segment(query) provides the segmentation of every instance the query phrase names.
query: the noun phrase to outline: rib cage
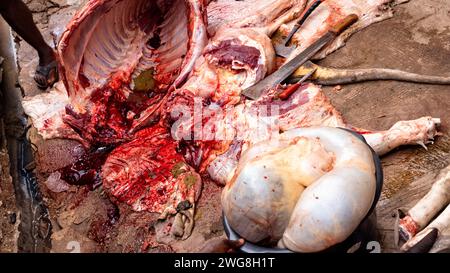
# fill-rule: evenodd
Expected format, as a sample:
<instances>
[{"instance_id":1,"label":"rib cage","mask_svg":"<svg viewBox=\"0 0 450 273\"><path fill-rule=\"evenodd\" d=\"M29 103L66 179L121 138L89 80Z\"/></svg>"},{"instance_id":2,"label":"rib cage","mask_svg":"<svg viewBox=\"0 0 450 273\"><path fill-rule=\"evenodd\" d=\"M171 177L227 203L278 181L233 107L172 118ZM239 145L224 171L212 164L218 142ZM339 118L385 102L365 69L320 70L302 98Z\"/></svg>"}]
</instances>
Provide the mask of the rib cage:
<instances>
[{"instance_id":1,"label":"rib cage","mask_svg":"<svg viewBox=\"0 0 450 273\"><path fill-rule=\"evenodd\" d=\"M62 68L62 77L73 104L80 106L81 110L85 104L83 100L87 99L92 92L110 82L113 77L118 78L124 82L129 81L131 76L136 76L141 72L150 68L155 68L157 77L163 81L164 86L168 86L178 78L185 78L189 71L189 66L194 60L182 60L198 57L188 50L194 50L195 46L202 46L201 40L206 40L206 28L203 24L200 12L202 8L202 2L191 0L174 0L170 1L148 0L94 0L88 2L86 6L75 16L63 34L58 47ZM154 35L158 35L162 45L156 49L147 43ZM181 83L182 79L178 79L177 84Z\"/></svg>"}]
</instances>

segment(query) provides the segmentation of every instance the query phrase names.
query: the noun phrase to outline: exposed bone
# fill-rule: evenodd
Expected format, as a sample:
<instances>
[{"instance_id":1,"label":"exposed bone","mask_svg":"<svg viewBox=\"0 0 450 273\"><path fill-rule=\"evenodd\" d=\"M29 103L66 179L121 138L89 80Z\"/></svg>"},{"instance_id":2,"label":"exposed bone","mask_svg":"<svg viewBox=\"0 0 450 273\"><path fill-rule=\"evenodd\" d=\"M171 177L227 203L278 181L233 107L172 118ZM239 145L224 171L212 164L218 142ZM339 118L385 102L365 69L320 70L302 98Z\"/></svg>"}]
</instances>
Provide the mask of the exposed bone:
<instances>
[{"instance_id":1,"label":"exposed bone","mask_svg":"<svg viewBox=\"0 0 450 273\"><path fill-rule=\"evenodd\" d=\"M407 251L411 248L417 244L434 228L438 230L439 231L448 229L450 225L450 205L448 205L446 209L433 221L424 229L404 244L401 249L403 251Z\"/></svg>"},{"instance_id":2,"label":"exposed bone","mask_svg":"<svg viewBox=\"0 0 450 273\"><path fill-rule=\"evenodd\" d=\"M259 28L264 29L263 32L270 36L282 24L291 21L297 14L303 10L306 4L307 0L252 0L240 1L219 0L211 2L208 6L208 31L211 36L214 36L217 30L222 27L243 28ZM294 6L294 10L290 8Z\"/></svg>"},{"instance_id":3,"label":"exposed bone","mask_svg":"<svg viewBox=\"0 0 450 273\"><path fill-rule=\"evenodd\" d=\"M367 81L382 80L393 80L418 83L432 84L449 85L450 83L450 77L445 77L425 75L416 74L394 69L375 68L369 69L339 69L323 67L311 62L308 62L297 70L293 75L290 80L294 82L297 81L313 69L317 70L310 78L319 84L324 85L334 85L355 83Z\"/></svg>"},{"instance_id":4,"label":"exposed bone","mask_svg":"<svg viewBox=\"0 0 450 273\"><path fill-rule=\"evenodd\" d=\"M450 203L450 165L441 171L431 189L415 206L408 211L408 215L400 220L399 231L402 237L407 240L411 239L418 232L423 229L440 210ZM447 213L450 214L450 208L447 208ZM445 217L437 222L439 225L441 220L445 220ZM436 227L435 224L430 227ZM450 222L446 223L450 225ZM446 220L450 221L450 219Z\"/></svg>"},{"instance_id":5,"label":"exposed bone","mask_svg":"<svg viewBox=\"0 0 450 273\"><path fill-rule=\"evenodd\" d=\"M294 35L293 40L298 46L291 54L288 59L290 59L305 49L324 34L338 22L351 14L358 14L359 20L314 57L316 59L321 59L345 45L345 41L352 35L360 30L365 28L373 24L387 19L393 17L393 6L408 1L402 0L373 0L369 1L365 0L328 0L323 2L305 22L299 31ZM294 26L294 21L284 25L280 28L280 32L284 35L288 34Z\"/></svg>"},{"instance_id":6,"label":"exposed bone","mask_svg":"<svg viewBox=\"0 0 450 273\"><path fill-rule=\"evenodd\" d=\"M437 128L441 123L440 119L429 117L424 117L416 120L406 121L399 121L387 131L373 132L363 132L364 137L368 143L375 151L379 155L383 155L402 145L416 145L419 143L430 143L438 133Z\"/></svg>"},{"instance_id":7,"label":"exposed bone","mask_svg":"<svg viewBox=\"0 0 450 273\"><path fill-rule=\"evenodd\" d=\"M142 62L153 62L159 64L169 58L183 60L183 64L165 73L173 73L173 79L177 85L183 81L192 68L196 58L198 57L206 42L206 28L203 21L202 10L203 12L202 1L192 0L174 0L170 1L140 0L114 1L108 0L91 1L77 13L68 26L62 36L58 49L64 69L62 74L70 97L77 93L78 100L82 99L95 89L107 83L118 70L129 75ZM152 55L144 54L147 40L153 35L157 28L161 29L161 36L162 46ZM91 84L87 88L80 86L80 74L87 78ZM158 13L164 14L164 21L159 27L155 19ZM149 23L145 26L140 25L141 17L148 17ZM174 43L175 39L181 43ZM167 62L161 64L167 66ZM181 67L181 71L175 72ZM159 58L158 62L155 57Z\"/></svg>"},{"instance_id":8,"label":"exposed bone","mask_svg":"<svg viewBox=\"0 0 450 273\"><path fill-rule=\"evenodd\" d=\"M300 13L304 10L305 4L304 6L304 1L299 1L302 3L300 4L294 4L293 7L280 17L273 21L262 30L266 35L270 37L279 29L282 24L289 22L293 20L300 15Z\"/></svg>"}]
</instances>

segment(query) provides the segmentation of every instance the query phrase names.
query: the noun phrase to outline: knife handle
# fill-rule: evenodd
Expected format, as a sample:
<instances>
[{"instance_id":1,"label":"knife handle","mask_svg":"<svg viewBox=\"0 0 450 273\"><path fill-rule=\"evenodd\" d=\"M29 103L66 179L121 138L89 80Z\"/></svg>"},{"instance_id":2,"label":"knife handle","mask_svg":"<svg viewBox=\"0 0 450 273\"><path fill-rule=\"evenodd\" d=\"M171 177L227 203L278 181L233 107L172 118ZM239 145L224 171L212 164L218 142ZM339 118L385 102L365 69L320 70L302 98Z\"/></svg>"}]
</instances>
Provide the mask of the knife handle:
<instances>
[{"instance_id":1,"label":"knife handle","mask_svg":"<svg viewBox=\"0 0 450 273\"><path fill-rule=\"evenodd\" d=\"M330 31L331 32L336 35L336 36L340 34L353 24L359 19L357 15L356 14L353 14L349 15L338 23L337 25L333 27Z\"/></svg>"}]
</instances>

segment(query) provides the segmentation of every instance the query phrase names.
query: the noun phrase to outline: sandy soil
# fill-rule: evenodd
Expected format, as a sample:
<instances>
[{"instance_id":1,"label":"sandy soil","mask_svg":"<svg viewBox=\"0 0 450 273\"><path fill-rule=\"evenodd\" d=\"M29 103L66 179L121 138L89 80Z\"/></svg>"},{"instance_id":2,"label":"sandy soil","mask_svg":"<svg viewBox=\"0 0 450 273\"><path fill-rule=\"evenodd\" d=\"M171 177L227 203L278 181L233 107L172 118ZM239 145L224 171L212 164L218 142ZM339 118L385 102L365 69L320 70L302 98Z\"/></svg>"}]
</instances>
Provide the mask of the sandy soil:
<instances>
[{"instance_id":1,"label":"sandy soil","mask_svg":"<svg viewBox=\"0 0 450 273\"><path fill-rule=\"evenodd\" d=\"M44 184L46 177L52 172L76 158L83 150L78 143L64 140L44 141L33 132L32 139L38 148L38 174L42 183L41 189L46 197L53 223L53 252L79 251L84 252L146 252L195 251L207 241L223 235L220 213L220 188L209 181L205 181L205 187L198 206L194 233L186 242L175 241L164 235L164 229L157 220L157 215L149 213L135 213L125 206L118 207L111 203L101 188L91 191L84 187L72 187L66 192L57 194L48 190ZM355 126L376 130L387 129L399 120L407 120L429 115L443 119L442 131L445 135L439 138L427 151L419 147L406 147L393 152L382 159L386 180L380 207L401 192L414 180L430 172L435 172L450 162L450 139L447 135L450 127L450 120L447 113L450 108L450 88L446 86L434 86L385 81L356 84L343 86L341 90L330 87L324 88L327 94L349 122ZM396 8L397 12L394 18L374 25L354 35L345 47L319 63L325 66L348 68L381 67L396 68L418 73L437 75L448 75L450 68L450 9L446 0L414 0ZM39 0L28 0L29 6L33 9L35 18L49 43L53 42L52 30L56 36L82 1L70 0L49 1ZM18 53L21 70L20 83L26 95L32 95L38 92L31 77L37 60L35 53L28 45L18 40ZM384 213L379 216L383 252L397 251L388 241L392 239L392 223L391 210L380 210Z\"/></svg>"}]
</instances>

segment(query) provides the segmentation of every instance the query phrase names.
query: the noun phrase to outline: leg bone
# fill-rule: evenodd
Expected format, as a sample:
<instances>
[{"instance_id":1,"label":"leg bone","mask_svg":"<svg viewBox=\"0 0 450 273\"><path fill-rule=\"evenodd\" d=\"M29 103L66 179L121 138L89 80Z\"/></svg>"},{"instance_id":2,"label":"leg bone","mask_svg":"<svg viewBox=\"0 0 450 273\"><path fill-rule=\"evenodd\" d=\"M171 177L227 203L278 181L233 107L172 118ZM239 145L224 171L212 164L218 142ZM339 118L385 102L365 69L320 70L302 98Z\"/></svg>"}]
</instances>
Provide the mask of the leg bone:
<instances>
[{"instance_id":1,"label":"leg bone","mask_svg":"<svg viewBox=\"0 0 450 273\"><path fill-rule=\"evenodd\" d=\"M396 148L402 145L420 145L425 147L425 144L431 143L435 136L439 135L437 128L441 123L440 119L429 117L424 117L416 120L406 121L399 121L392 127L389 130L377 132L365 133L364 136L369 145L373 148L378 155L383 155Z\"/></svg>"},{"instance_id":2,"label":"leg bone","mask_svg":"<svg viewBox=\"0 0 450 273\"><path fill-rule=\"evenodd\" d=\"M420 232L415 236L408 241L402 246L401 250L406 251L410 250L413 247L418 244L422 242L423 238L428 234L429 234L431 230L436 229L437 229L439 233L440 231L445 230L450 226L450 205L448 205L446 209L432 222L425 229Z\"/></svg>"},{"instance_id":3,"label":"leg bone","mask_svg":"<svg viewBox=\"0 0 450 273\"><path fill-rule=\"evenodd\" d=\"M417 232L424 228L443 207L450 203L450 165L442 170L432 188L415 206L408 211L408 215L400 220L399 229L400 235L407 240L411 239Z\"/></svg>"}]
</instances>

